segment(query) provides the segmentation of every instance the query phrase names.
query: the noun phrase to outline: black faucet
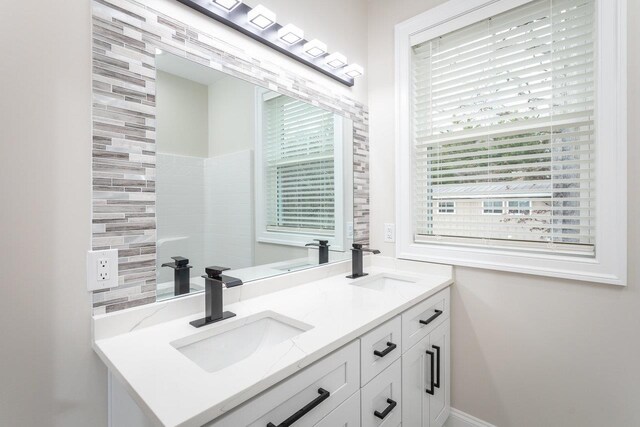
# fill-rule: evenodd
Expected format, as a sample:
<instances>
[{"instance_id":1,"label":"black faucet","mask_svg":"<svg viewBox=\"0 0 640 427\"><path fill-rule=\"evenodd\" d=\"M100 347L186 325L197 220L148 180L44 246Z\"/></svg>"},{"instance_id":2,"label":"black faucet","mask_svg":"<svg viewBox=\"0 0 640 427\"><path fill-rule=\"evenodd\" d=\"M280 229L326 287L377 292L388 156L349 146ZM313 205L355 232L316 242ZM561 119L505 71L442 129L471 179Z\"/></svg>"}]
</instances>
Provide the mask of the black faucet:
<instances>
[{"instance_id":1,"label":"black faucet","mask_svg":"<svg viewBox=\"0 0 640 427\"><path fill-rule=\"evenodd\" d=\"M364 248L362 244L358 243L353 243L352 254L352 275L346 276L347 278L351 278L353 279L365 276L368 274L363 272L363 252L370 252L374 254L378 254L381 252L379 250Z\"/></svg>"},{"instance_id":2,"label":"black faucet","mask_svg":"<svg viewBox=\"0 0 640 427\"><path fill-rule=\"evenodd\" d=\"M230 268L213 266L205 268L206 275L202 276L205 280L205 317L189 323L195 327L199 327L229 318L234 317L235 313L228 311L223 311L223 286L224 284L227 288L241 285L244 283L239 279L220 274Z\"/></svg>"},{"instance_id":3,"label":"black faucet","mask_svg":"<svg viewBox=\"0 0 640 427\"><path fill-rule=\"evenodd\" d=\"M329 249L328 240L315 239L313 239L319 243L309 243L304 246L315 246L319 248L319 264L323 264L328 263L329 259Z\"/></svg>"},{"instance_id":4,"label":"black faucet","mask_svg":"<svg viewBox=\"0 0 640 427\"><path fill-rule=\"evenodd\" d=\"M174 269L174 295L179 295L188 294L190 291L190 276L189 271L193 266L188 265L189 259L179 256L174 257L170 257L176 262L162 264L161 267L169 267Z\"/></svg>"}]
</instances>

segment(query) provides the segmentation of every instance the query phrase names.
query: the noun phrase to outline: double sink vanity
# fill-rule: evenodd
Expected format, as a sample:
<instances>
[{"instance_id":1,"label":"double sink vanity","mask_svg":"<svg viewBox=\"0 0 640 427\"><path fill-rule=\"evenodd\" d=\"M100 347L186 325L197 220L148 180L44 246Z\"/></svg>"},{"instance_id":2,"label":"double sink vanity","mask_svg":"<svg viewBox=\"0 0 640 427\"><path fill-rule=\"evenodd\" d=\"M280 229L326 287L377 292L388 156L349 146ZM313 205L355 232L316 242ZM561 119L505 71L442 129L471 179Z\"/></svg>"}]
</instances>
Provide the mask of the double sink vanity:
<instances>
[{"instance_id":1,"label":"double sink vanity","mask_svg":"<svg viewBox=\"0 0 640 427\"><path fill-rule=\"evenodd\" d=\"M449 287L452 282L452 272L449 266L411 262L376 256L365 258L367 276L356 279L347 278L351 266L350 262L341 262L253 282L224 290L225 309L236 313L235 317L196 328L189 323L203 316L204 294L196 294L120 312L94 317L94 348L110 371L110 416L114 426L284 426L442 426L449 414Z\"/></svg>"}]
</instances>

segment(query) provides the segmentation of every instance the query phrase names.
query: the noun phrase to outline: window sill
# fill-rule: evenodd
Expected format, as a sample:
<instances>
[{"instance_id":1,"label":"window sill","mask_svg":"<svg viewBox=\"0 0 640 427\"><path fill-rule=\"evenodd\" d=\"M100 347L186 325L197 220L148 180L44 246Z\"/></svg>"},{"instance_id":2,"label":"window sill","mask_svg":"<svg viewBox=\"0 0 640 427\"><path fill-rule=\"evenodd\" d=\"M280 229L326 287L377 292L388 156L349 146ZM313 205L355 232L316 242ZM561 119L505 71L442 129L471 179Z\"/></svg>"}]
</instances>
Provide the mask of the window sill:
<instances>
[{"instance_id":1,"label":"window sill","mask_svg":"<svg viewBox=\"0 0 640 427\"><path fill-rule=\"evenodd\" d=\"M440 245L434 245L414 243L407 245L403 248L398 247L398 258L403 259L493 270L512 272L533 275L622 286L626 286L626 272L615 274L615 266L607 265L597 258L522 252L506 251L497 249L462 247L444 247Z\"/></svg>"}]
</instances>

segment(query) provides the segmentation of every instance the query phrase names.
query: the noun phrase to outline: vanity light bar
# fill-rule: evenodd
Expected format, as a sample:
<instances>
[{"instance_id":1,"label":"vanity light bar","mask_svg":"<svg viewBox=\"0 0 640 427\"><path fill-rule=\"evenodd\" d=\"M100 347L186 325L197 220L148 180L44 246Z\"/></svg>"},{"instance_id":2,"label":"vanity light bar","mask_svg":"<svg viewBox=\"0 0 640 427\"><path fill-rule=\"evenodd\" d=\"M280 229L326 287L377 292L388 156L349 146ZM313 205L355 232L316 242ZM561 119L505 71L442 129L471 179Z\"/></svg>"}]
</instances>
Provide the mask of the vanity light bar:
<instances>
[{"instance_id":1,"label":"vanity light bar","mask_svg":"<svg viewBox=\"0 0 640 427\"><path fill-rule=\"evenodd\" d=\"M249 11L247 15L250 23L252 24L261 30L264 30L275 24L276 18L276 14L260 4L254 8Z\"/></svg>"},{"instance_id":2,"label":"vanity light bar","mask_svg":"<svg viewBox=\"0 0 640 427\"><path fill-rule=\"evenodd\" d=\"M331 67L335 69L343 67L348 64L347 63L347 58L342 54L337 52L331 54L326 57L325 62Z\"/></svg>"},{"instance_id":3,"label":"vanity light bar","mask_svg":"<svg viewBox=\"0 0 640 427\"><path fill-rule=\"evenodd\" d=\"M212 3L222 8L226 11L229 12L233 10L235 8L241 3L241 0L213 0Z\"/></svg>"},{"instance_id":4,"label":"vanity light bar","mask_svg":"<svg viewBox=\"0 0 640 427\"><path fill-rule=\"evenodd\" d=\"M304 34L303 30L292 24L288 24L278 30L278 35L279 39L290 45L292 45L304 39Z\"/></svg>"},{"instance_id":5,"label":"vanity light bar","mask_svg":"<svg viewBox=\"0 0 640 427\"><path fill-rule=\"evenodd\" d=\"M314 58L324 55L327 51L327 45L324 43L316 39L314 39L304 44L303 49L305 53Z\"/></svg>"},{"instance_id":6,"label":"vanity light bar","mask_svg":"<svg viewBox=\"0 0 640 427\"><path fill-rule=\"evenodd\" d=\"M327 56L327 45L316 39L310 41L304 40L304 32L294 25L290 24L283 27L276 22L276 14L260 4L253 9L240 0L178 0L179 2L188 6L274 49L279 52L308 66L350 87L354 85L354 77L363 74L363 69L355 64L345 67L347 61L343 54L336 53Z\"/></svg>"},{"instance_id":7,"label":"vanity light bar","mask_svg":"<svg viewBox=\"0 0 640 427\"><path fill-rule=\"evenodd\" d=\"M359 65L354 63L344 68L344 73L348 76L352 78L358 77L362 75L363 75L364 71L363 67Z\"/></svg>"}]
</instances>

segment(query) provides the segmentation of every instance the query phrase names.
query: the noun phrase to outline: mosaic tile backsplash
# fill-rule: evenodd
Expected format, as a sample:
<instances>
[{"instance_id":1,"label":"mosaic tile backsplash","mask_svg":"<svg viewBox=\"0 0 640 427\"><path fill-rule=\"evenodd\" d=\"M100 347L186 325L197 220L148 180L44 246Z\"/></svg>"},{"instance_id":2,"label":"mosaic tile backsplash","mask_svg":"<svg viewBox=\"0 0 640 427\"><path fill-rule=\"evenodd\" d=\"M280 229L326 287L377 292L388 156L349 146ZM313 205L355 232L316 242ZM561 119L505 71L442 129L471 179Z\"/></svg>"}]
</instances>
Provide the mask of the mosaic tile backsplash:
<instances>
[{"instance_id":1,"label":"mosaic tile backsplash","mask_svg":"<svg viewBox=\"0 0 640 427\"><path fill-rule=\"evenodd\" d=\"M92 249L119 249L119 287L93 293L94 314L107 313L156 301L156 227L155 76L155 53L158 48L203 64L215 69L349 117L354 122L354 240L367 244L369 239L369 181L368 114L365 106L316 82L304 79L273 63L259 60L220 39L211 36L137 2L126 0L93 0L93 43L92 48L93 70L93 149L92 154L93 186Z\"/></svg>"}]
</instances>

